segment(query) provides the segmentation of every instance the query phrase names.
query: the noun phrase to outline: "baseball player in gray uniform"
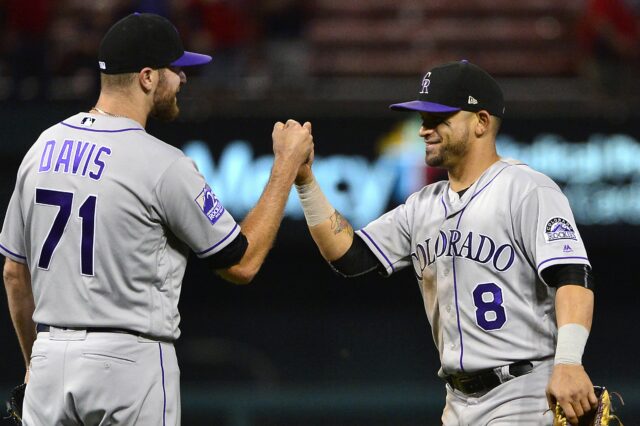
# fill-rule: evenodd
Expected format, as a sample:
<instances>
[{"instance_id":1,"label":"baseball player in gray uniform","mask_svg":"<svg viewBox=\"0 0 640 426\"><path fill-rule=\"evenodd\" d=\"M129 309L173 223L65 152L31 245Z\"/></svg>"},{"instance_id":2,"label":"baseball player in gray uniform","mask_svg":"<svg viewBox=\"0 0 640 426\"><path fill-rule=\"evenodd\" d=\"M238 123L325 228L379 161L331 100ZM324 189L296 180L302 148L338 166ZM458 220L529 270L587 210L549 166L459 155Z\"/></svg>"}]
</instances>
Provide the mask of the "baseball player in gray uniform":
<instances>
[{"instance_id":1,"label":"baseball player in gray uniform","mask_svg":"<svg viewBox=\"0 0 640 426\"><path fill-rule=\"evenodd\" d=\"M418 100L392 105L392 109L420 112L423 122L419 133L426 145L426 164L447 169L449 180L428 185L410 196L406 202L355 232L345 218L331 206L313 177L311 167L313 156L300 169L295 182L310 231L324 258L342 275L354 276L377 270L386 276L408 266L417 279L441 363L438 375L446 381L447 398L442 417L443 425L550 425L553 420L549 408L559 402L573 424L597 402L590 380L580 362L591 324L593 305L593 282L589 261L567 200L553 180L515 160L499 158L494 142L504 113L503 93L494 79L476 65L463 61L436 66L421 81Z\"/></svg>"},{"instance_id":2,"label":"baseball player in gray uniform","mask_svg":"<svg viewBox=\"0 0 640 426\"><path fill-rule=\"evenodd\" d=\"M100 45L101 94L97 103L89 112L79 113L45 130L28 152L21 165L0 238L0 251L5 257L4 278L12 318L28 368L23 417L24 425L180 425L179 370L172 342L180 336L178 302L188 254L191 249L225 279L238 283L248 283L257 273L275 237L296 172L312 152L311 128L292 122L276 124L272 135L275 158L270 178L258 203L241 224L237 223L190 160L181 151L149 135L144 129L149 115L170 121L178 114L176 95L186 80L182 67L208 63L212 57L184 51L176 28L165 18L151 14L133 14L112 25Z\"/></svg>"}]
</instances>

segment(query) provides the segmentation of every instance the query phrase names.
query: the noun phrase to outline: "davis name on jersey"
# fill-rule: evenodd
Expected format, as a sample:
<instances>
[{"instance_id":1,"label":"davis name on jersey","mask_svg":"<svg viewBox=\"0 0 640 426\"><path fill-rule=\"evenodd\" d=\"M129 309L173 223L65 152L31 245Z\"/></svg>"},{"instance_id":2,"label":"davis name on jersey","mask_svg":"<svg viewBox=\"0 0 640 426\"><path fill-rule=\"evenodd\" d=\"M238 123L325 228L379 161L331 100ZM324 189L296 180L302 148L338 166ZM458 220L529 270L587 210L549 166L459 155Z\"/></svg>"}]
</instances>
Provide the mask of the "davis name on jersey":
<instances>
[{"instance_id":1,"label":"davis name on jersey","mask_svg":"<svg viewBox=\"0 0 640 426\"><path fill-rule=\"evenodd\" d=\"M56 173L69 173L74 175L87 176L95 180L99 180L105 168L105 158L111 155L111 148L104 146L97 146L96 144L86 141L65 139L64 141L49 140L45 142L39 165L39 173L48 172L52 170Z\"/></svg>"}]
</instances>

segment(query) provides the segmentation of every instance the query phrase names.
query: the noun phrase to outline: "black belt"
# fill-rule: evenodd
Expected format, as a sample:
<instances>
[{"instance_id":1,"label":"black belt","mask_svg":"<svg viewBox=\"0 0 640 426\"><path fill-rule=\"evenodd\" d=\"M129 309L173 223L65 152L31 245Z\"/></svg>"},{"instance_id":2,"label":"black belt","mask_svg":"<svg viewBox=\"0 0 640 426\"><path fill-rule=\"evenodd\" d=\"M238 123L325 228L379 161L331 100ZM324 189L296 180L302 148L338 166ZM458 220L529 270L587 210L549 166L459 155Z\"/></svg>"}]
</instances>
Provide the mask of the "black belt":
<instances>
[{"instance_id":1,"label":"black belt","mask_svg":"<svg viewBox=\"0 0 640 426\"><path fill-rule=\"evenodd\" d=\"M490 369L468 374L464 373L452 375L447 375L445 379L451 387L465 394L485 393L510 379L504 378L496 372L502 367L494 369ZM509 374L514 377L518 377L530 373L534 367L530 361L519 361L508 366Z\"/></svg>"},{"instance_id":2,"label":"black belt","mask_svg":"<svg viewBox=\"0 0 640 426\"><path fill-rule=\"evenodd\" d=\"M36 332L49 332L51 327L58 328L64 330L74 330L92 332L117 333L124 333L139 336L140 333L131 330L118 328L102 327L62 327L52 326L45 324L36 324Z\"/></svg>"}]
</instances>

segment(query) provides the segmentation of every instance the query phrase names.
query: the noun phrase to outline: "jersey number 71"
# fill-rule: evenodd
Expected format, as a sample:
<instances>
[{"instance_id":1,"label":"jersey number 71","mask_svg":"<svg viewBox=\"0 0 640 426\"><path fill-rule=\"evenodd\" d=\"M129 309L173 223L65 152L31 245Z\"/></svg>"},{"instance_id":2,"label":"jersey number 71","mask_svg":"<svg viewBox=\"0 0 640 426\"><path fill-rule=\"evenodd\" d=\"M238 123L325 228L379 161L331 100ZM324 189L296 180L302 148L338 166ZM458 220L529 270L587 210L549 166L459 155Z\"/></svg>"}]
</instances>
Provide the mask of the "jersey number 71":
<instances>
[{"instance_id":1,"label":"jersey number 71","mask_svg":"<svg viewBox=\"0 0 640 426\"><path fill-rule=\"evenodd\" d=\"M36 188L35 202L40 205L55 206L59 207L58 213L44 242L38 262L38 267L45 270L48 270L54 253L63 235L69 221L72 211L74 194L70 192L59 191L55 190ZM95 224L96 196L92 195L86 198L79 209L78 216L82 222L80 248L81 274L87 276L94 276L94 242Z\"/></svg>"}]
</instances>

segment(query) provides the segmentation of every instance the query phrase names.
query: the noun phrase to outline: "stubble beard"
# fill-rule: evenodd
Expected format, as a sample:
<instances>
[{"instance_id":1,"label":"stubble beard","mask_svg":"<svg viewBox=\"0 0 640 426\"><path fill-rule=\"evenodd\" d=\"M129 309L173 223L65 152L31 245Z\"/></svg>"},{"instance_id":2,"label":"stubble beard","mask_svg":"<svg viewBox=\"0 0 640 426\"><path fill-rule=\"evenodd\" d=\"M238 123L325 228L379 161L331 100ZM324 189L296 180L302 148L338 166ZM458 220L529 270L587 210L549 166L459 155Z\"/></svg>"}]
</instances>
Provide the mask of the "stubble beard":
<instances>
[{"instance_id":1,"label":"stubble beard","mask_svg":"<svg viewBox=\"0 0 640 426\"><path fill-rule=\"evenodd\" d=\"M172 94L166 83L166 81L163 70L160 75L159 80L158 87L154 95L154 102L153 107L150 113L151 116L162 121L168 122L173 120L179 116L179 108L177 104L175 91Z\"/></svg>"},{"instance_id":2,"label":"stubble beard","mask_svg":"<svg viewBox=\"0 0 640 426\"><path fill-rule=\"evenodd\" d=\"M458 159L464 157L468 150L468 131L466 131L454 140L450 140L448 143L442 142L438 145L439 151L431 155L425 153L425 162L430 167L442 168L449 169L456 165L453 163Z\"/></svg>"}]
</instances>

